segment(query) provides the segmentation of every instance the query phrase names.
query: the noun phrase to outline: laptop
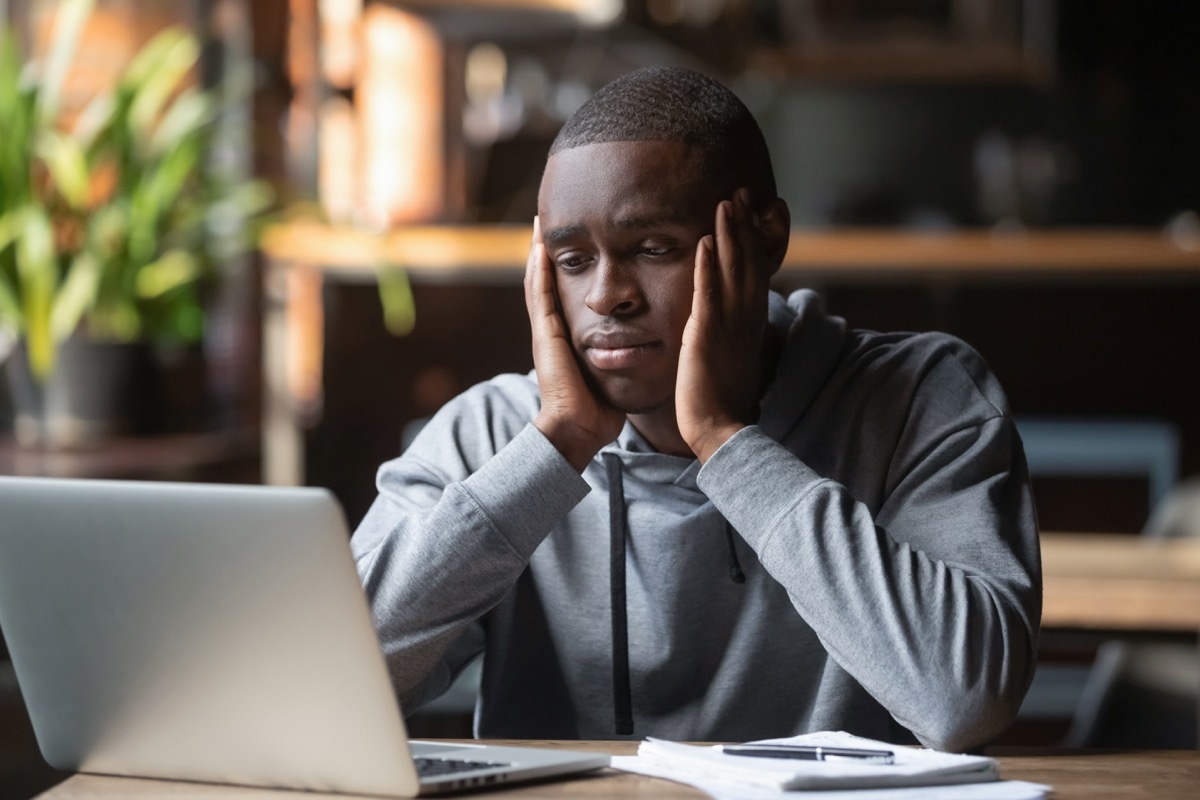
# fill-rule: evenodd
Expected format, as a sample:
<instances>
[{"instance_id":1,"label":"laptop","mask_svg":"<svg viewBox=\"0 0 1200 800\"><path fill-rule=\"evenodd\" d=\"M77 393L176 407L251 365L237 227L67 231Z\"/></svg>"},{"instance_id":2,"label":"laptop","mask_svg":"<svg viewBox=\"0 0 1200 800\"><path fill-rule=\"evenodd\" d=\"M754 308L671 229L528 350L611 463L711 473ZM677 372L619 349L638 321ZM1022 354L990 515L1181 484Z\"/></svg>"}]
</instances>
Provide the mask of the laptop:
<instances>
[{"instance_id":1,"label":"laptop","mask_svg":"<svg viewBox=\"0 0 1200 800\"><path fill-rule=\"evenodd\" d=\"M529 748L409 741L350 553L346 523L336 500L324 489L0 477L0 622L42 754L50 766L69 771L332 792L408 797L597 769L609 765L608 755Z\"/></svg>"}]
</instances>

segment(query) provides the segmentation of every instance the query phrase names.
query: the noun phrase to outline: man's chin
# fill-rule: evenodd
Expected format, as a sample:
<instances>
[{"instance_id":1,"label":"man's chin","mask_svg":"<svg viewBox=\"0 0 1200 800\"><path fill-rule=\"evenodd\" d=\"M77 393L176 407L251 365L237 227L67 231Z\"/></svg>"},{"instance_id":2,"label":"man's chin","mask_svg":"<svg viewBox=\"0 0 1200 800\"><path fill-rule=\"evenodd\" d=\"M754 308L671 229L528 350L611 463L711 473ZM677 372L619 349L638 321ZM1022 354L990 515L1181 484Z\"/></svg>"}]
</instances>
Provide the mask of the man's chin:
<instances>
[{"instance_id":1,"label":"man's chin","mask_svg":"<svg viewBox=\"0 0 1200 800\"><path fill-rule=\"evenodd\" d=\"M585 376L593 391L608 405L627 415L639 415L655 413L674 405L673 383L670 388L660 386L657 391L647 386L645 382L622 376L611 375L599 376L591 370L586 370Z\"/></svg>"},{"instance_id":2,"label":"man's chin","mask_svg":"<svg viewBox=\"0 0 1200 800\"><path fill-rule=\"evenodd\" d=\"M628 416L634 416L654 413L674 404L674 397L654 399L621 393L602 392L601 395L607 404Z\"/></svg>"}]
</instances>

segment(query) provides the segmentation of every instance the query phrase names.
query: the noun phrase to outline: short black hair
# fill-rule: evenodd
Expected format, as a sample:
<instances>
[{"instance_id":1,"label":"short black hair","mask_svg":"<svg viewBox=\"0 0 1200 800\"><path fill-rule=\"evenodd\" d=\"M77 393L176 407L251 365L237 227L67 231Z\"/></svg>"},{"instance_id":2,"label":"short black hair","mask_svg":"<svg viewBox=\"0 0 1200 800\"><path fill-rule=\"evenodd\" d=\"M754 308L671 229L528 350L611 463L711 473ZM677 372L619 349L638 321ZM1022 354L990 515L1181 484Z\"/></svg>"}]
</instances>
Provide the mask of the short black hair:
<instances>
[{"instance_id":1,"label":"short black hair","mask_svg":"<svg viewBox=\"0 0 1200 800\"><path fill-rule=\"evenodd\" d=\"M682 141L700 147L710 167L721 173L734 172L729 177L735 186L746 185L773 200L777 192L768 149L759 125L749 110L731 90L713 78L690 70L671 67L647 67L627 74L602 87L567 120L552 144L548 155L588 144L627 141Z\"/></svg>"}]
</instances>

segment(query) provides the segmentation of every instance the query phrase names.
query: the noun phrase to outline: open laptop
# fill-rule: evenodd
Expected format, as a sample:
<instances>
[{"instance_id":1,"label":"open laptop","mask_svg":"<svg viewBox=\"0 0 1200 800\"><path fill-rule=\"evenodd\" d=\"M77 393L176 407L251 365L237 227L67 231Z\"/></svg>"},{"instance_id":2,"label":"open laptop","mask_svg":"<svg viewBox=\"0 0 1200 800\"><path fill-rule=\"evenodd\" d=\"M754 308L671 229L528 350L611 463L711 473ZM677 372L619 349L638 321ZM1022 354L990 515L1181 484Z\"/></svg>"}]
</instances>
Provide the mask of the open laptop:
<instances>
[{"instance_id":1,"label":"open laptop","mask_svg":"<svg viewBox=\"0 0 1200 800\"><path fill-rule=\"evenodd\" d=\"M409 742L348 546L348 533L338 502L323 489L18 478L0 477L0 621L43 757L55 768L73 771L348 793L407 796L491 785L604 767L608 755L497 746Z\"/></svg>"}]
</instances>

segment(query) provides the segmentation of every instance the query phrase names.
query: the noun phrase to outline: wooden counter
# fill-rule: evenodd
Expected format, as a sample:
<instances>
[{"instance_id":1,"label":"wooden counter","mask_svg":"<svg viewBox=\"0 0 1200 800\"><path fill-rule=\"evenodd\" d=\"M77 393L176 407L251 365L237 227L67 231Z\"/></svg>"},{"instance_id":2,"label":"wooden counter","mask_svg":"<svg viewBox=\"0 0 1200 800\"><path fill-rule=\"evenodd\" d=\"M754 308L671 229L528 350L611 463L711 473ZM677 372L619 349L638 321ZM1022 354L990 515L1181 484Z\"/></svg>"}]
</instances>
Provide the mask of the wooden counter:
<instances>
[{"instance_id":1,"label":"wooden counter","mask_svg":"<svg viewBox=\"0 0 1200 800\"><path fill-rule=\"evenodd\" d=\"M1200 539L1162 539L1132 535L1043 533L1042 540L1044 603L1042 622L1044 627L1169 632L1200 632Z\"/></svg>"}]
</instances>

